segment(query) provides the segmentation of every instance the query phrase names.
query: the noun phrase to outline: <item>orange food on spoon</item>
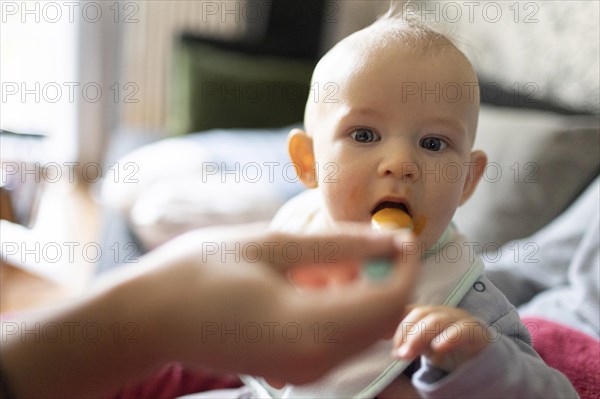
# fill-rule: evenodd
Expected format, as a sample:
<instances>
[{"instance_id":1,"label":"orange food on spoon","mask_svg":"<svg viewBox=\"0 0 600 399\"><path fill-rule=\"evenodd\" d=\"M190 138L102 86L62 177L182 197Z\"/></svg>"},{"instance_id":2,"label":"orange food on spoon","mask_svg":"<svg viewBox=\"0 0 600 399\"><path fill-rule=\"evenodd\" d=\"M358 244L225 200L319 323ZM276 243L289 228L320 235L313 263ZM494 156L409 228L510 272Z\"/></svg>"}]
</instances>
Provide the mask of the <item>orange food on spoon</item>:
<instances>
[{"instance_id":1,"label":"orange food on spoon","mask_svg":"<svg viewBox=\"0 0 600 399\"><path fill-rule=\"evenodd\" d=\"M391 208L385 208L380 210L373 215L371 221L373 229L384 230L407 229L413 230L414 226L411 217L401 209L389 207Z\"/></svg>"}]
</instances>

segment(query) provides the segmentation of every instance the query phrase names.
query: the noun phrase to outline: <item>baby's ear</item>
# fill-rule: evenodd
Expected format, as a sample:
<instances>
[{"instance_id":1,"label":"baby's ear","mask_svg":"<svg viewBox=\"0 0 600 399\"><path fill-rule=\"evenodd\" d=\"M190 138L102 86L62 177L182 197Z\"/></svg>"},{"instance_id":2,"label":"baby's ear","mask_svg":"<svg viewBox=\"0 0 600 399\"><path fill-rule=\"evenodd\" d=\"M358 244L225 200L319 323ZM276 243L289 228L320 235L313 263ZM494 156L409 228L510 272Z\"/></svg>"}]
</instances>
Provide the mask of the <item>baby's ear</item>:
<instances>
[{"instance_id":1,"label":"baby's ear","mask_svg":"<svg viewBox=\"0 0 600 399\"><path fill-rule=\"evenodd\" d=\"M459 206L463 204L470 198L482 176L484 171L487 164L487 158L486 154L482 151L473 151L471 154L470 164L468 167L467 178L464 185L461 200Z\"/></svg>"},{"instance_id":2,"label":"baby's ear","mask_svg":"<svg viewBox=\"0 0 600 399\"><path fill-rule=\"evenodd\" d=\"M288 149L290 157L296 168L296 171L303 184L308 188L314 188L318 185L316 173L316 168L313 149L313 140L307 133L299 129L294 129L290 131L288 139Z\"/></svg>"}]
</instances>

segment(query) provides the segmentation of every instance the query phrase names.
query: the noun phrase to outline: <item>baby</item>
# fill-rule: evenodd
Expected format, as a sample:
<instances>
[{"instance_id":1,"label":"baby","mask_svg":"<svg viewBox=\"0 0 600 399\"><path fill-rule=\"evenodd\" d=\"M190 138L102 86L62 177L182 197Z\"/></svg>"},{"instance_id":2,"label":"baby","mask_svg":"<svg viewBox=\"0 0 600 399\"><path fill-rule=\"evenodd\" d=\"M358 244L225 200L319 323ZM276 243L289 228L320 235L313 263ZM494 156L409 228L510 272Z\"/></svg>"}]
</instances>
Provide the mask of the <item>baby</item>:
<instances>
[{"instance_id":1,"label":"baby","mask_svg":"<svg viewBox=\"0 0 600 399\"><path fill-rule=\"evenodd\" d=\"M486 165L484 152L472 150L479 112L479 92L476 75L469 61L450 40L419 22L390 12L370 26L343 39L321 59L315 69L311 86L315 89L306 105L304 131L295 129L289 135L289 153L305 186L312 189L289 201L275 217L272 227L279 230L305 232L332 228L341 222L369 223L374 214L383 208L398 208L407 213L412 221L415 244L427 259L421 285L430 289L417 290L417 301L426 301L427 305L415 305L404 318L392 343L371 350L370 357L356 359L332 377L307 386L274 389L262 380L245 379L257 397L410 397L577 397L576 393L563 375L545 365L531 347L530 338L516 311L476 266L479 261L472 255L465 260L468 247L451 223L455 210L472 195ZM432 257L450 247L449 243L459 243L463 256L440 262ZM399 376L389 376L390 351L393 347L393 357L411 365ZM474 272L474 277L452 307L446 299L457 285ZM378 359L384 361L383 366L370 367ZM442 297L429 300L443 291Z\"/></svg>"}]
</instances>

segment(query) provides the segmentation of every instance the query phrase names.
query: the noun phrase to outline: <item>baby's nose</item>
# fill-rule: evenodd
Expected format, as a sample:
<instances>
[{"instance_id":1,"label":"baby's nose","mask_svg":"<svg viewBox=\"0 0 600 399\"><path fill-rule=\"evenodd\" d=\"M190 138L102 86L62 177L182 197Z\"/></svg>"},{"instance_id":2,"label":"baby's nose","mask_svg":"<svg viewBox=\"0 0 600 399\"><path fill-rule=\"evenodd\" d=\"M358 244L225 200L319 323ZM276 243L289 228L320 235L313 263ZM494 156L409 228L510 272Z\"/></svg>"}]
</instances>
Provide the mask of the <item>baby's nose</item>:
<instances>
[{"instance_id":1,"label":"baby's nose","mask_svg":"<svg viewBox=\"0 0 600 399\"><path fill-rule=\"evenodd\" d=\"M379 175L382 176L391 175L398 178L411 179L417 178L419 174L419 166L411 151L399 149L399 150L390 151L384 156L379 165L378 170Z\"/></svg>"}]
</instances>

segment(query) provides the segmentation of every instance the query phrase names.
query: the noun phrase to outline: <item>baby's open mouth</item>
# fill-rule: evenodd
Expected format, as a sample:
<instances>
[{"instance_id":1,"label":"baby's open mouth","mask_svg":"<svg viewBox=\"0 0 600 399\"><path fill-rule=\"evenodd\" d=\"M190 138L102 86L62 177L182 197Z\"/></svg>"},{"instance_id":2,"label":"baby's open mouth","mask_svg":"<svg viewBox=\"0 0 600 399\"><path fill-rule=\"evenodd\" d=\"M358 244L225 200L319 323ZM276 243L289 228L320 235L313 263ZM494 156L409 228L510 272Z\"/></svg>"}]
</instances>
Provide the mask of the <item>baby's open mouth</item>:
<instances>
[{"instance_id":1,"label":"baby's open mouth","mask_svg":"<svg viewBox=\"0 0 600 399\"><path fill-rule=\"evenodd\" d=\"M376 206L371 213L373 215L379 211L386 208L394 208L402 210L410 216L411 216L407 206L403 203L401 202L387 201L383 201Z\"/></svg>"}]
</instances>

